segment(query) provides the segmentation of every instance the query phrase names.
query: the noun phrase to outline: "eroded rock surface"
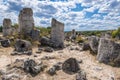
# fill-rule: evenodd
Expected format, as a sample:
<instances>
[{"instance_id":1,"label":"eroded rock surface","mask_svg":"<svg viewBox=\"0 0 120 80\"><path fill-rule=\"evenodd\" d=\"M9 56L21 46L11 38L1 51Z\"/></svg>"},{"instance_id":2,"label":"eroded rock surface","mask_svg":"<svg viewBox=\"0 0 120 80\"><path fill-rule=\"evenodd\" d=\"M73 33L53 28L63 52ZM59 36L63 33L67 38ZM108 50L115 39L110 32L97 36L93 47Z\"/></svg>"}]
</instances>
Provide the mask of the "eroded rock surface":
<instances>
[{"instance_id":1,"label":"eroded rock surface","mask_svg":"<svg viewBox=\"0 0 120 80\"><path fill-rule=\"evenodd\" d=\"M105 64L119 65L120 61L120 44L113 41L109 39L107 39L101 38L99 44L98 51L97 60L100 62L107 63Z\"/></svg>"},{"instance_id":2,"label":"eroded rock surface","mask_svg":"<svg viewBox=\"0 0 120 80\"><path fill-rule=\"evenodd\" d=\"M80 69L78 61L74 58L70 58L66 60L62 65L62 69L65 73L69 74L73 74L78 72Z\"/></svg>"}]
</instances>

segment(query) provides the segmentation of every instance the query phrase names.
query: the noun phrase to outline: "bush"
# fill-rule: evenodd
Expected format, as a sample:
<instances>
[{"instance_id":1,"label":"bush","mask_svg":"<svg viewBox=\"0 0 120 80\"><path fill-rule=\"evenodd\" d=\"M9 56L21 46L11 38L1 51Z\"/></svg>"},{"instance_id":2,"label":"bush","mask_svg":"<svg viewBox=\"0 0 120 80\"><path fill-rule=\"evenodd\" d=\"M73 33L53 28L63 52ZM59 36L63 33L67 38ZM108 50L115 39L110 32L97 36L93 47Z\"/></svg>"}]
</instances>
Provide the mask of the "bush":
<instances>
[{"instance_id":1,"label":"bush","mask_svg":"<svg viewBox=\"0 0 120 80\"><path fill-rule=\"evenodd\" d=\"M112 38L114 38L118 35L118 31L116 30L112 32Z\"/></svg>"},{"instance_id":2,"label":"bush","mask_svg":"<svg viewBox=\"0 0 120 80\"><path fill-rule=\"evenodd\" d=\"M46 27L48 28L42 27L35 27L40 30L40 34L41 38L43 36L50 36L51 31L51 27Z\"/></svg>"},{"instance_id":3,"label":"bush","mask_svg":"<svg viewBox=\"0 0 120 80\"><path fill-rule=\"evenodd\" d=\"M79 37L76 37L76 41L79 43L83 43L84 41L84 40L81 36L77 36Z\"/></svg>"},{"instance_id":4,"label":"bush","mask_svg":"<svg viewBox=\"0 0 120 80\"><path fill-rule=\"evenodd\" d=\"M115 38L116 36L120 36L120 28L118 28L118 29L113 31L112 33L112 37Z\"/></svg>"}]
</instances>

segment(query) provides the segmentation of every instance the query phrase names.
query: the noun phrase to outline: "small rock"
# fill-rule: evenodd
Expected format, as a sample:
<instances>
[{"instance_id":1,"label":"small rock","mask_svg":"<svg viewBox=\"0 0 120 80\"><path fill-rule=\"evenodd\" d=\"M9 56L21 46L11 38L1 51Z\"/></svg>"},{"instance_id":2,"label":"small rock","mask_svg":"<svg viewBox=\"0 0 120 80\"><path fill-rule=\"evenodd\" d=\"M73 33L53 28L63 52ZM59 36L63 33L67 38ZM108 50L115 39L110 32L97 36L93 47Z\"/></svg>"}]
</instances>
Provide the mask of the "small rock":
<instances>
[{"instance_id":1,"label":"small rock","mask_svg":"<svg viewBox=\"0 0 120 80\"><path fill-rule=\"evenodd\" d=\"M46 47L44 51L49 52L53 52L54 51L53 48L50 47Z\"/></svg>"},{"instance_id":2,"label":"small rock","mask_svg":"<svg viewBox=\"0 0 120 80\"><path fill-rule=\"evenodd\" d=\"M37 54L39 54L43 51L37 50L39 51L36 51Z\"/></svg>"},{"instance_id":3,"label":"small rock","mask_svg":"<svg viewBox=\"0 0 120 80\"><path fill-rule=\"evenodd\" d=\"M2 40L1 43L2 47L9 47L10 45L10 40Z\"/></svg>"},{"instance_id":4,"label":"small rock","mask_svg":"<svg viewBox=\"0 0 120 80\"><path fill-rule=\"evenodd\" d=\"M56 64L52 66L55 67L56 70L61 70L62 68L60 64Z\"/></svg>"},{"instance_id":5,"label":"small rock","mask_svg":"<svg viewBox=\"0 0 120 80\"><path fill-rule=\"evenodd\" d=\"M40 59L42 60L46 60L55 59L55 57L47 56L45 56Z\"/></svg>"},{"instance_id":6,"label":"small rock","mask_svg":"<svg viewBox=\"0 0 120 80\"><path fill-rule=\"evenodd\" d=\"M86 50L90 50L90 46L89 43L82 43L82 47L81 50L86 51Z\"/></svg>"},{"instance_id":7,"label":"small rock","mask_svg":"<svg viewBox=\"0 0 120 80\"><path fill-rule=\"evenodd\" d=\"M37 55L34 55L34 57L37 57Z\"/></svg>"},{"instance_id":8,"label":"small rock","mask_svg":"<svg viewBox=\"0 0 120 80\"><path fill-rule=\"evenodd\" d=\"M78 63L82 63L84 61L80 60L79 59Z\"/></svg>"},{"instance_id":9,"label":"small rock","mask_svg":"<svg viewBox=\"0 0 120 80\"><path fill-rule=\"evenodd\" d=\"M76 76L76 80L87 80L86 75L87 74L83 71L79 71Z\"/></svg>"},{"instance_id":10,"label":"small rock","mask_svg":"<svg viewBox=\"0 0 120 80\"><path fill-rule=\"evenodd\" d=\"M70 75L77 73L80 69L78 62L75 58L70 58L66 60L62 65L62 69L65 73L72 74Z\"/></svg>"},{"instance_id":11,"label":"small rock","mask_svg":"<svg viewBox=\"0 0 120 80\"><path fill-rule=\"evenodd\" d=\"M52 76L56 74L56 70L55 67L53 67L48 70L48 74L50 74Z\"/></svg>"}]
</instances>

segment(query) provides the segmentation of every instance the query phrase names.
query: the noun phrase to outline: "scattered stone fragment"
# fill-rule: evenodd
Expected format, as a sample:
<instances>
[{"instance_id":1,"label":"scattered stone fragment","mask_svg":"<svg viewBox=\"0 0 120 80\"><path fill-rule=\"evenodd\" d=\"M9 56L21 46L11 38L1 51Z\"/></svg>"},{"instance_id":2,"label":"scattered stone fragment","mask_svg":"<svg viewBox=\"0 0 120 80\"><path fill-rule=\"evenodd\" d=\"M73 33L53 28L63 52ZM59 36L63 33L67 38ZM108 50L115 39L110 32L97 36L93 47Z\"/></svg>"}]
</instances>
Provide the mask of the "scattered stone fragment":
<instances>
[{"instance_id":1,"label":"scattered stone fragment","mask_svg":"<svg viewBox=\"0 0 120 80\"><path fill-rule=\"evenodd\" d=\"M62 69L62 65L58 63L52 66L55 67L56 70L61 70Z\"/></svg>"},{"instance_id":2,"label":"scattered stone fragment","mask_svg":"<svg viewBox=\"0 0 120 80\"><path fill-rule=\"evenodd\" d=\"M1 46L4 47L10 47L10 40L1 40L0 43L1 41Z\"/></svg>"},{"instance_id":3,"label":"scattered stone fragment","mask_svg":"<svg viewBox=\"0 0 120 80\"><path fill-rule=\"evenodd\" d=\"M82 44L81 48L82 46L81 50L86 51L86 50L90 50L90 46L89 43L84 43L86 42L82 43Z\"/></svg>"},{"instance_id":4,"label":"scattered stone fragment","mask_svg":"<svg viewBox=\"0 0 120 80\"><path fill-rule=\"evenodd\" d=\"M13 73L11 74L10 74L2 76L2 80L19 80L20 79L20 75L16 74L17 73Z\"/></svg>"},{"instance_id":5,"label":"scattered stone fragment","mask_svg":"<svg viewBox=\"0 0 120 80\"><path fill-rule=\"evenodd\" d=\"M70 58L66 60L62 65L62 69L65 73L69 74L73 74L78 72L80 69L78 62L75 58Z\"/></svg>"},{"instance_id":6,"label":"scattered stone fragment","mask_svg":"<svg viewBox=\"0 0 120 80\"><path fill-rule=\"evenodd\" d=\"M47 72L49 74L52 76L56 74L56 70L55 67L50 68Z\"/></svg>"},{"instance_id":7,"label":"scattered stone fragment","mask_svg":"<svg viewBox=\"0 0 120 80\"><path fill-rule=\"evenodd\" d=\"M85 72L80 70L77 74L76 76L76 80L87 80L86 75L86 73Z\"/></svg>"},{"instance_id":8,"label":"scattered stone fragment","mask_svg":"<svg viewBox=\"0 0 120 80\"><path fill-rule=\"evenodd\" d=\"M55 59L54 55L53 57L51 56L45 56L40 59L42 60L46 60Z\"/></svg>"},{"instance_id":9,"label":"scattered stone fragment","mask_svg":"<svg viewBox=\"0 0 120 80\"><path fill-rule=\"evenodd\" d=\"M43 71L45 66L41 64L37 64L34 60L30 59L29 59L25 61L24 64L24 68L23 68L25 72L29 73L33 76L35 76L42 71Z\"/></svg>"},{"instance_id":10,"label":"scattered stone fragment","mask_svg":"<svg viewBox=\"0 0 120 80\"><path fill-rule=\"evenodd\" d=\"M81 59L77 62L79 63L83 63L83 60Z\"/></svg>"},{"instance_id":11,"label":"scattered stone fragment","mask_svg":"<svg viewBox=\"0 0 120 80\"><path fill-rule=\"evenodd\" d=\"M43 52L39 50L35 52L37 53L38 54L42 53Z\"/></svg>"},{"instance_id":12,"label":"scattered stone fragment","mask_svg":"<svg viewBox=\"0 0 120 80\"><path fill-rule=\"evenodd\" d=\"M53 48L50 47L46 47L44 51L49 52L53 52L54 51Z\"/></svg>"},{"instance_id":13,"label":"scattered stone fragment","mask_svg":"<svg viewBox=\"0 0 120 80\"><path fill-rule=\"evenodd\" d=\"M52 76L56 74L56 70L57 71L62 69L62 65L59 61L58 63L52 66L52 68L51 68L47 71L49 75L50 74Z\"/></svg>"}]
</instances>

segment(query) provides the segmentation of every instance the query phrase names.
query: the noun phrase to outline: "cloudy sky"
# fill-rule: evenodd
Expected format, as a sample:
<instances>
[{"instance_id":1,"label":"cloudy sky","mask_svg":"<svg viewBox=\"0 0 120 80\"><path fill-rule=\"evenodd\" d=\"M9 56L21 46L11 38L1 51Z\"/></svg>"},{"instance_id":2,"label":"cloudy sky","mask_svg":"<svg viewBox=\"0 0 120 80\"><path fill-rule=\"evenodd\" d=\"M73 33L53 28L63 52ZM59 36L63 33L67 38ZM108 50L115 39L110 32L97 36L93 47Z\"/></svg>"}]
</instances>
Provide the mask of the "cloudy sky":
<instances>
[{"instance_id":1,"label":"cloudy sky","mask_svg":"<svg viewBox=\"0 0 120 80\"><path fill-rule=\"evenodd\" d=\"M38 26L42 26L46 27L51 25L51 20L52 18L56 18L59 21L63 22L65 25L65 30L68 31L74 29L82 31L85 30L98 30L117 29L120 25L120 0L0 0L0 25L2 25L2 22L4 18L10 18L14 24L18 22L18 18L19 12L22 8L27 7L28 7L32 8L34 13L34 17L35 25Z\"/></svg>"}]
</instances>

